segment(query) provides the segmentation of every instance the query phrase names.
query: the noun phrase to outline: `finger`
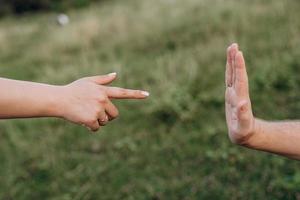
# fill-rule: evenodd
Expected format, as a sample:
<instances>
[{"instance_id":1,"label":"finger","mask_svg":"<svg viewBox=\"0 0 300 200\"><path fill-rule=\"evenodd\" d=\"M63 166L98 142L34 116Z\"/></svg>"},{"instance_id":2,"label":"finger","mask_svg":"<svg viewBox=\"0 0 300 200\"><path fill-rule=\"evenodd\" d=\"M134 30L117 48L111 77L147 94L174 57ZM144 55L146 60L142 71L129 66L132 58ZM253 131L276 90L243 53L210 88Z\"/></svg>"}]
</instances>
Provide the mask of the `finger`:
<instances>
[{"instance_id":1,"label":"finger","mask_svg":"<svg viewBox=\"0 0 300 200\"><path fill-rule=\"evenodd\" d=\"M231 66L232 72L232 76L231 78L233 86L235 83L235 67L234 69L235 56L238 51L238 44L234 43L233 45L232 43L230 50L229 55L230 53L229 58L229 62Z\"/></svg>"},{"instance_id":2,"label":"finger","mask_svg":"<svg viewBox=\"0 0 300 200\"><path fill-rule=\"evenodd\" d=\"M109 100L106 104L105 108L106 114L107 114L110 121L118 117L119 116L119 112L116 106L110 101Z\"/></svg>"},{"instance_id":3,"label":"finger","mask_svg":"<svg viewBox=\"0 0 300 200\"><path fill-rule=\"evenodd\" d=\"M107 94L109 98L118 99L144 99L148 97L149 96L149 92L137 90L133 90L121 88L115 87L107 87L106 90Z\"/></svg>"},{"instance_id":4,"label":"finger","mask_svg":"<svg viewBox=\"0 0 300 200\"><path fill-rule=\"evenodd\" d=\"M89 77L86 78L96 83L97 84L101 85L105 85L109 84L115 80L117 76L118 75L114 72L115 73L111 73L106 75L93 76Z\"/></svg>"},{"instance_id":5,"label":"finger","mask_svg":"<svg viewBox=\"0 0 300 200\"><path fill-rule=\"evenodd\" d=\"M230 87L228 89L227 87L225 94L225 98L226 104L230 105L232 107L236 107L238 102L237 103L237 98L236 94L234 90L234 88Z\"/></svg>"},{"instance_id":6,"label":"finger","mask_svg":"<svg viewBox=\"0 0 300 200\"><path fill-rule=\"evenodd\" d=\"M234 64L236 80L235 83L235 87L236 93L239 98L248 98L249 96L248 82L248 78L247 74L246 67L243 55L241 51L240 51L236 54L235 59L235 66Z\"/></svg>"},{"instance_id":7,"label":"finger","mask_svg":"<svg viewBox=\"0 0 300 200\"><path fill-rule=\"evenodd\" d=\"M232 99L232 89L233 88L229 87L227 89L226 87L225 96L225 108L226 120L228 127L230 126L231 122L231 117L233 104Z\"/></svg>"},{"instance_id":8,"label":"finger","mask_svg":"<svg viewBox=\"0 0 300 200\"><path fill-rule=\"evenodd\" d=\"M107 124L109 120L107 115L105 111L104 110L100 112L98 116L98 121L100 126L105 126Z\"/></svg>"},{"instance_id":9,"label":"finger","mask_svg":"<svg viewBox=\"0 0 300 200\"><path fill-rule=\"evenodd\" d=\"M232 85L232 70L231 59L230 55L231 45L227 48L227 57L226 66L225 79L225 83L227 87L231 87Z\"/></svg>"},{"instance_id":10,"label":"finger","mask_svg":"<svg viewBox=\"0 0 300 200\"><path fill-rule=\"evenodd\" d=\"M97 120L95 120L86 124L85 125L89 130L95 132L99 130L100 128L100 126Z\"/></svg>"},{"instance_id":11,"label":"finger","mask_svg":"<svg viewBox=\"0 0 300 200\"><path fill-rule=\"evenodd\" d=\"M237 108L237 118L239 123L239 127L242 128L246 128L250 126L252 114L250 101L244 100L240 102Z\"/></svg>"}]
</instances>

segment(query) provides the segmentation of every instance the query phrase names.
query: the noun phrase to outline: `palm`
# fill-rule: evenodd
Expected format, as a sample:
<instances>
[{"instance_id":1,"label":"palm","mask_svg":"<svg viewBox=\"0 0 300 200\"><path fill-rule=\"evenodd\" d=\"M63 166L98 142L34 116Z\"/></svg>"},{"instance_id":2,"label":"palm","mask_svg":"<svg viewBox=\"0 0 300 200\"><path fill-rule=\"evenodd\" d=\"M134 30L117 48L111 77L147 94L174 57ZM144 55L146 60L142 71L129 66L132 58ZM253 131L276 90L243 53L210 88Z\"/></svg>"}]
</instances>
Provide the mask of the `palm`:
<instances>
[{"instance_id":1,"label":"palm","mask_svg":"<svg viewBox=\"0 0 300 200\"><path fill-rule=\"evenodd\" d=\"M254 118L252 113L251 104L249 96L248 85L248 79L244 59L242 53L238 49L237 45L233 44L228 48L227 55L226 78L226 116L227 124L229 132L229 136L232 141L236 143L241 143L250 136L253 131L254 127Z\"/></svg>"}]
</instances>

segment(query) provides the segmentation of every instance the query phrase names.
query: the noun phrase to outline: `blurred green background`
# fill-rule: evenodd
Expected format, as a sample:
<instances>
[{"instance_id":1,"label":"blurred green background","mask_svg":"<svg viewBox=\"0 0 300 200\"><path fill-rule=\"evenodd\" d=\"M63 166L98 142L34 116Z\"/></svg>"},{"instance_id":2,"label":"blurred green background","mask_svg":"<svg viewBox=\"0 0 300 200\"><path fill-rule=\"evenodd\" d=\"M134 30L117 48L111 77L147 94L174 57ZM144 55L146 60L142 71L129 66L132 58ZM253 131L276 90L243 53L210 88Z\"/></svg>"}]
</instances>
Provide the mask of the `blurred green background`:
<instances>
[{"instance_id":1,"label":"blurred green background","mask_svg":"<svg viewBox=\"0 0 300 200\"><path fill-rule=\"evenodd\" d=\"M255 115L268 120L293 119L300 118L300 21L300 1L294 0L159 0L109 0L92 3L81 9L66 9L71 21L67 26L61 27L55 21L58 10L42 12L14 16L9 8L0 20L0 76L11 78L57 84L65 84L84 76L117 72L120 78L113 84L124 87L145 89L151 91L151 98L145 101L116 101L121 113L120 118L101 130L98 134L91 134L83 128L58 119L37 119L0 121L0 199L151 199L155 200L164 199L300 199L300 171L298 162L273 155L250 150L232 145L228 139L224 113L224 71L227 46L233 42L238 42L246 57L248 68L252 98Z\"/></svg>"}]
</instances>

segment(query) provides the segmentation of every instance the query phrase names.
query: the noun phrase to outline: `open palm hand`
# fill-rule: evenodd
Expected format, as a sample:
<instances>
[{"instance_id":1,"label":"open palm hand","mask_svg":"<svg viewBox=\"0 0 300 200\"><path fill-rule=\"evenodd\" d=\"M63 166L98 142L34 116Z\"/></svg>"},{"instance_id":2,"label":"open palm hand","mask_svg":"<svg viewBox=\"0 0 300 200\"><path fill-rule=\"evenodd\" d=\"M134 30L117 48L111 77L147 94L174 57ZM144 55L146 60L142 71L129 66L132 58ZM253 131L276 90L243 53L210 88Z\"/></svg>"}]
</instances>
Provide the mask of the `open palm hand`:
<instances>
[{"instance_id":1,"label":"open palm hand","mask_svg":"<svg viewBox=\"0 0 300 200\"><path fill-rule=\"evenodd\" d=\"M226 102L226 119L230 138L232 142L239 144L245 144L250 137L254 134L254 125L255 121L253 116L249 94L248 83L248 78L244 58L242 52L238 48L238 44L232 44L227 50L226 78L226 92L225 96Z\"/></svg>"}]
</instances>

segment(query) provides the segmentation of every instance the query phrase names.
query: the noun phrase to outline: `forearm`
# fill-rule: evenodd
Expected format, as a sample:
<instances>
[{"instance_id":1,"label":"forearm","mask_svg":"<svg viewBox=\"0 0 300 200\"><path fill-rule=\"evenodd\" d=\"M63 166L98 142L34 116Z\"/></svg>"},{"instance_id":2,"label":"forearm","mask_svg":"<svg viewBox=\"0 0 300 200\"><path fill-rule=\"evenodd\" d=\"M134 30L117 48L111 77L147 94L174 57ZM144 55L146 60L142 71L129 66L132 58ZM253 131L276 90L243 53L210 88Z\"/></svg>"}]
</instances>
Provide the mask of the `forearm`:
<instances>
[{"instance_id":1,"label":"forearm","mask_svg":"<svg viewBox=\"0 0 300 200\"><path fill-rule=\"evenodd\" d=\"M59 108L58 104L60 96L60 86L56 86L23 81L19 81L7 79L0 78L0 119L18 118L41 117L60 117Z\"/></svg>"},{"instance_id":2,"label":"forearm","mask_svg":"<svg viewBox=\"0 0 300 200\"><path fill-rule=\"evenodd\" d=\"M245 146L258 150L265 151L282 155L295 159L300 159L300 121L291 121L273 122L269 122L257 119L255 121L255 132L252 137L249 138L249 140Z\"/></svg>"}]
</instances>

